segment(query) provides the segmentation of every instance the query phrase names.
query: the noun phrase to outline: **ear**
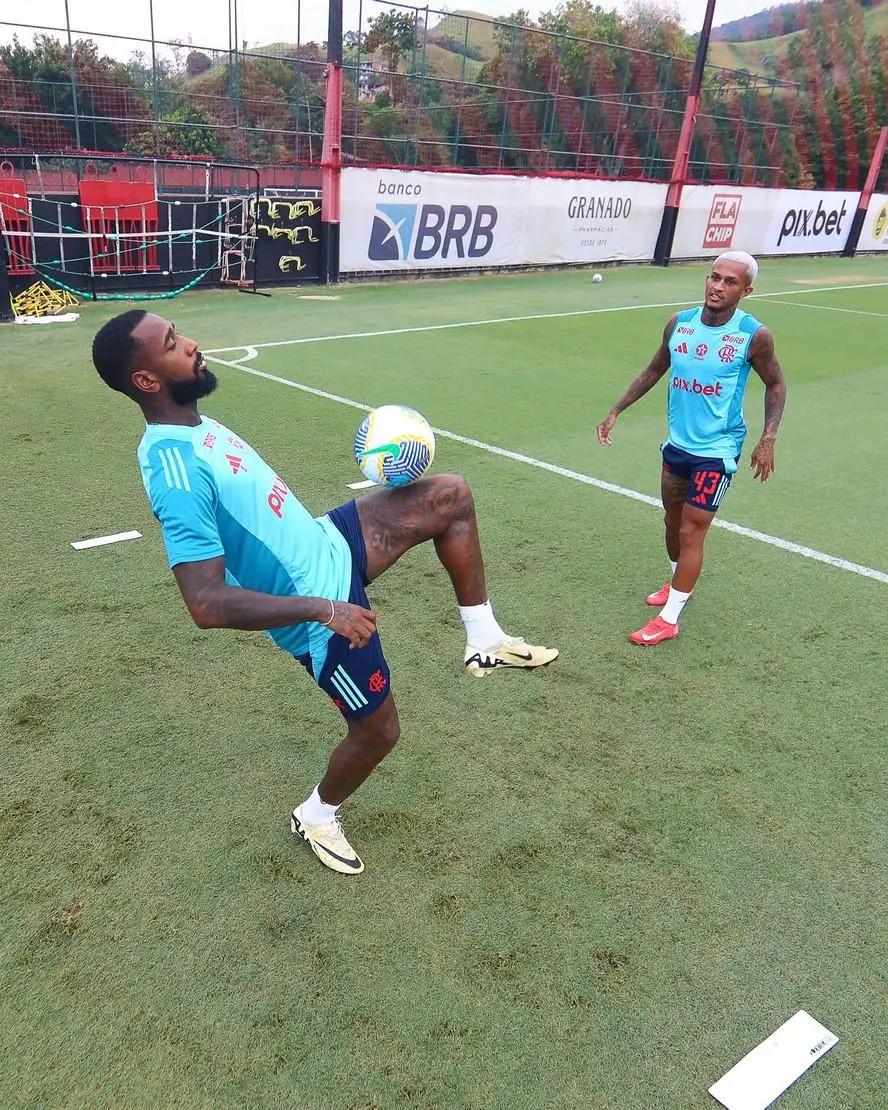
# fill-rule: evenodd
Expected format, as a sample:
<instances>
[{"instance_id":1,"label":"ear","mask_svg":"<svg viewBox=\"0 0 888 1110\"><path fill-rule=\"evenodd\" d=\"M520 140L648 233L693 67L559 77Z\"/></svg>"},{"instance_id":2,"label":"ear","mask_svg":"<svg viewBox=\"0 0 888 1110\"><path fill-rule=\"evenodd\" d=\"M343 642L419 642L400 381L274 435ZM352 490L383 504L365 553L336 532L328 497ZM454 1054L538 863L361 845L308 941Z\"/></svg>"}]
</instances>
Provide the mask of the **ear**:
<instances>
[{"instance_id":1,"label":"ear","mask_svg":"<svg viewBox=\"0 0 888 1110\"><path fill-rule=\"evenodd\" d=\"M752 285L748 285L741 294L741 299L749 295L753 292L754 287Z\"/></svg>"},{"instance_id":2,"label":"ear","mask_svg":"<svg viewBox=\"0 0 888 1110\"><path fill-rule=\"evenodd\" d=\"M131 378L131 382L136 394L141 392L148 393L158 393L161 388L161 383L159 378L152 371L139 370L132 373Z\"/></svg>"}]
</instances>

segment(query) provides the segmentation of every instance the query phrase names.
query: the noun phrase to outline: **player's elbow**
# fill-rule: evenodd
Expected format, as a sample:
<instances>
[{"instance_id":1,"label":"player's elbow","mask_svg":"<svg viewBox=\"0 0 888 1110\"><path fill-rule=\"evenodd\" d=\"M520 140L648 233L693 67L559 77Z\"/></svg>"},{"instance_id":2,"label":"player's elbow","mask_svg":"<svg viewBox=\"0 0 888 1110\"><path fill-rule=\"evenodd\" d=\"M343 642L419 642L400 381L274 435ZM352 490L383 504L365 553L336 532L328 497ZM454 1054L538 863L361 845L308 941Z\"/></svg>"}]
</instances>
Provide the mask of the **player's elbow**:
<instances>
[{"instance_id":1,"label":"player's elbow","mask_svg":"<svg viewBox=\"0 0 888 1110\"><path fill-rule=\"evenodd\" d=\"M221 611L221 607L210 602L200 599L188 599L186 603L194 624L201 629L211 629L225 627Z\"/></svg>"}]
</instances>

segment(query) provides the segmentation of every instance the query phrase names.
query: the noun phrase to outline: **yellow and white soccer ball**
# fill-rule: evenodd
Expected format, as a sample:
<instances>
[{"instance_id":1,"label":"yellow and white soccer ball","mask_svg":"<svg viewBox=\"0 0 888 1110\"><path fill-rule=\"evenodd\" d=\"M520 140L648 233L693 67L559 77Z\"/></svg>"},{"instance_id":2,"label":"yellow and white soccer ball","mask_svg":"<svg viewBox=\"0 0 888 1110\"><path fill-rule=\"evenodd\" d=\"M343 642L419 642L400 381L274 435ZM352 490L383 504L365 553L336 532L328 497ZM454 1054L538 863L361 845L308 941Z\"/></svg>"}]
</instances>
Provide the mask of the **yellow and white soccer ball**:
<instances>
[{"instance_id":1,"label":"yellow and white soccer ball","mask_svg":"<svg viewBox=\"0 0 888 1110\"><path fill-rule=\"evenodd\" d=\"M366 478L377 485L402 486L415 481L427 471L433 461L435 452L435 438L432 428L422 415L409 407L398 405L385 405L372 410L363 420L357 430L354 441L355 459Z\"/></svg>"}]
</instances>

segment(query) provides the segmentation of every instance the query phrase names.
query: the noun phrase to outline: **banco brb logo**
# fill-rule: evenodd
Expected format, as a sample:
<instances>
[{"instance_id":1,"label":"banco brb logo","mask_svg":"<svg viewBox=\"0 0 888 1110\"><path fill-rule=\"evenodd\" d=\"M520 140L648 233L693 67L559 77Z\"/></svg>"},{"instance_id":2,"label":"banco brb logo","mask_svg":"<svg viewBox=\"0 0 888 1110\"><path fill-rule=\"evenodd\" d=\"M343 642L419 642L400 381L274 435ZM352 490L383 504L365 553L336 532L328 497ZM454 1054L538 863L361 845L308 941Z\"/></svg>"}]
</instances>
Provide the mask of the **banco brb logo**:
<instances>
[{"instance_id":1,"label":"banco brb logo","mask_svg":"<svg viewBox=\"0 0 888 1110\"><path fill-rule=\"evenodd\" d=\"M367 258L374 261L397 261L460 258L477 259L486 256L492 248L498 212L495 206L483 204L474 206L455 204L447 206L426 203L420 204L377 204L371 229Z\"/></svg>"}]
</instances>

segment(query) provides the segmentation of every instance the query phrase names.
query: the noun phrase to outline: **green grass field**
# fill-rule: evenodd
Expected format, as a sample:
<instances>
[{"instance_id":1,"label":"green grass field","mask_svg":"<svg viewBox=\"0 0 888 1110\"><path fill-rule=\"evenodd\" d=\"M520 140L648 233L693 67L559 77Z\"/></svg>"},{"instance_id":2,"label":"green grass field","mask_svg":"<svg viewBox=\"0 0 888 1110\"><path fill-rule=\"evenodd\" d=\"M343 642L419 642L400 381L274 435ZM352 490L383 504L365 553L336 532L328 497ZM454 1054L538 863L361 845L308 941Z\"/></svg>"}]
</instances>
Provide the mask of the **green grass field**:
<instances>
[{"instance_id":1,"label":"green grass field","mask_svg":"<svg viewBox=\"0 0 888 1110\"><path fill-rule=\"evenodd\" d=\"M493 602L506 629L562 648L550 669L473 679L462 673L463 628L432 550L417 550L371 588L403 721L402 743L343 810L344 827L368 865L360 879L334 876L289 834L289 812L316 782L341 729L324 695L262 634L200 631L191 624L169 571L135 464L139 411L99 382L88 355L93 332L122 305L83 305L77 324L0 329L2 624L0 628L0 1104L5 1108L273 1108L283 1110L705 1110L709 1084L801 1007L842 1038L779 1102L787 1110L845 1110L885 1106L888 930L886 697L885 413L888 408L888 259L765 261L750 309L773 329L790 388L775 477L765 488L751 482L747 457L762 425L762 385L749 385L747 453L721 511L724 520L883 574L874 579L723 528L710 533L704 576L677 641L645 652L626 639L650 615L641 598L666 580L660 513L652 506L531 463L535 460L656 497L665 406L662 387L621 418L611 450L598 447L593 427L652 353L673 305L699 302L704 266L613 268L594 286L587 271L341 287L329 301L282 289L269 300L220 291L191 293L160 308L207 349L332 337L258 348L245 366L367 405L398 401L419 408L437 428L528 457L524 462L440 435L435 469L463 471L475 487ZM203 406L257 447L313 512L349 498L356 408L220 364L221 387ZM136 541L76 552L70 541L134 529Z\"/></svg>"}]
</instances>

